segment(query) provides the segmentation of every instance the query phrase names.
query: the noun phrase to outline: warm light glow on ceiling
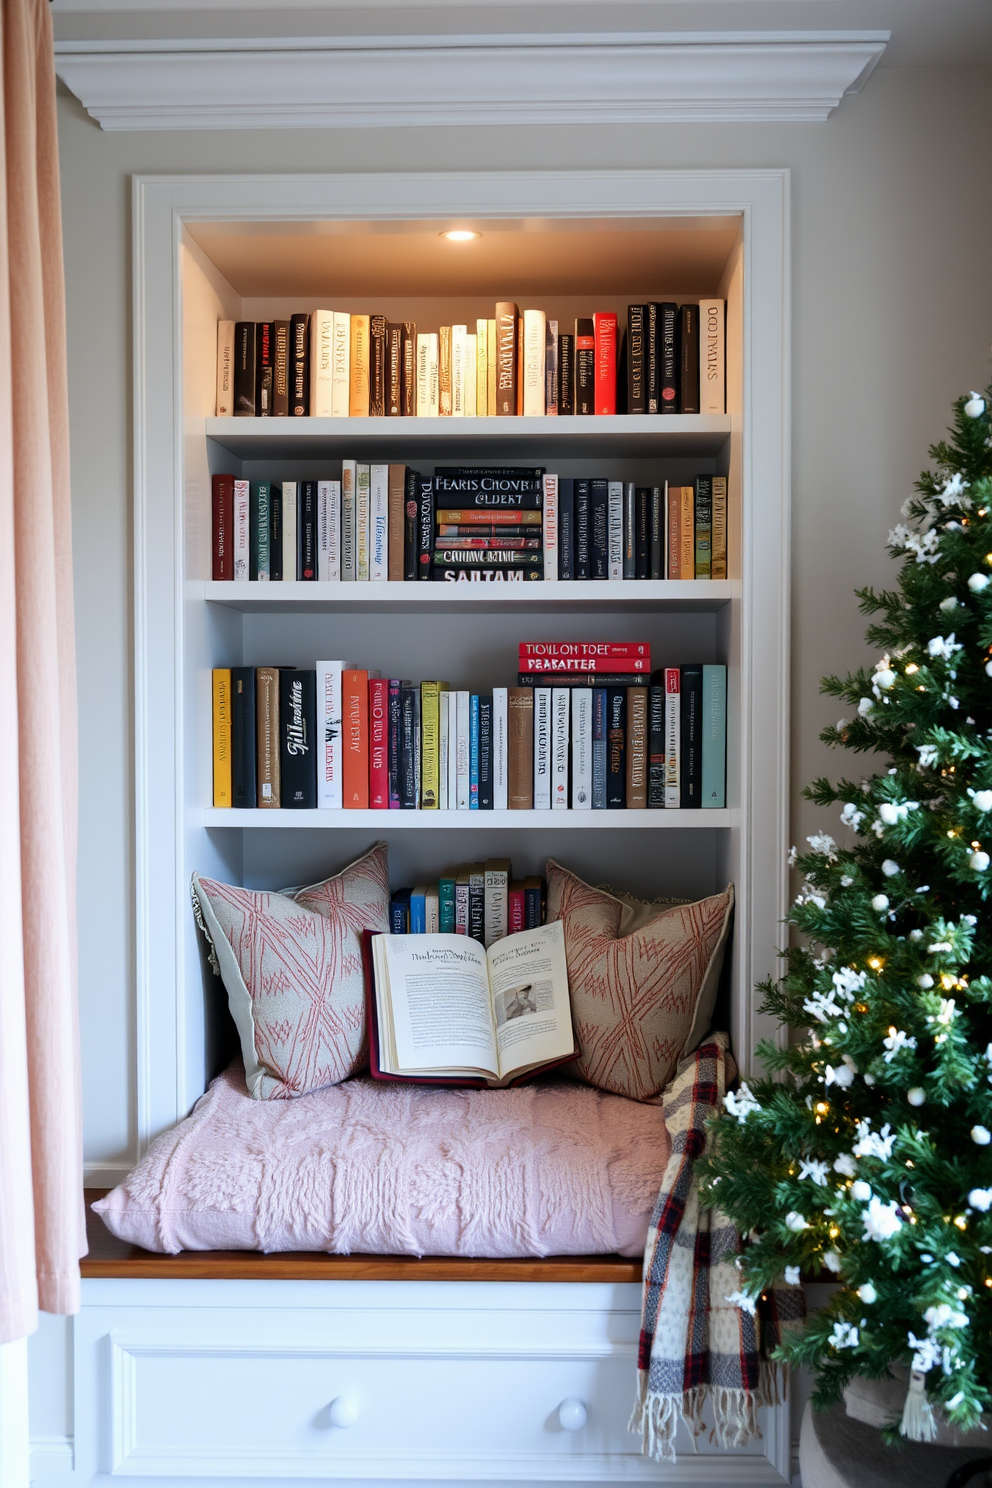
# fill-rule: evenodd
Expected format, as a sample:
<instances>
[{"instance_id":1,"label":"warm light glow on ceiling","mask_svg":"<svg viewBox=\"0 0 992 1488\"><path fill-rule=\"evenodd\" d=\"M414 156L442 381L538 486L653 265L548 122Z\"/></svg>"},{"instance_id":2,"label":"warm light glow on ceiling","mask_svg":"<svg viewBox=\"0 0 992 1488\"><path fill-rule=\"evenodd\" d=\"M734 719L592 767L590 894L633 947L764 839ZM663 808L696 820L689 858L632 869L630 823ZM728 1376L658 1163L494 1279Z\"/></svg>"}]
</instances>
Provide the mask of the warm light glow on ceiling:
<instances>
[{"instance_id":1,"label":"warm light glow on ceiling","mask_svg":"<svg viewBox=\"0 0 992 1488\"><path fill-rule=\"evenodd\" d=\"M482 234L476 231L464 229L453 229L442 232L439 236L449 241L458 243L471 241L480 238Z\"/></svg>"}]
</instances>

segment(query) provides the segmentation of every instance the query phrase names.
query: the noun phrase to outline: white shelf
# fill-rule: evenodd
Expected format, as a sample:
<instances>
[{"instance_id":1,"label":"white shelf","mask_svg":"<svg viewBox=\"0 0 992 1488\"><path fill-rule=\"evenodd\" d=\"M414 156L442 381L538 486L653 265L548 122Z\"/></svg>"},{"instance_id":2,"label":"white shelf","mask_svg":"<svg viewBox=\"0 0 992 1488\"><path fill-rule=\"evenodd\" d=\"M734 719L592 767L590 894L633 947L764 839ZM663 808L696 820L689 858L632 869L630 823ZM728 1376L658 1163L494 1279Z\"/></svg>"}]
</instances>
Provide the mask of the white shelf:
<instances>
[{"instance_id":1,"label":"white shelf","mask_svg":"<svg viewBox=\"0 0 992 1488\"><path fill-rule=\"evenodd\" d=\"M205 418L205 434L238 459L250 460L326 458L329 454L361 459L380 450L387 459L393 449L412 458L427 458L435 446L447 460L472 452L487 444L498 444L501 460L561 456L717 455L731 434L730 416L690 415L603 415L563 417L393 418Z\"/></svg>"},{"instance_id":2,"label":"white shelf","mask_svg":"<svg viewBox=\"0 0 992 1488\"><path fill-rule=\"evenodd\" d=\"M706 829L736 825L737 813L734 809L574 811L569 810L457 811L254 809L204 808L201 823L207 827L296 830L309 829L385 831L395 829L466 829L476 831L495 829L514 830L536 828L559 830L622 829Z\"/></svg>"},{"instance_id":3,"label":"white shelf","mask_svg":"<svg viewBox=\"0 0 992 1488\"><path fill-rule=\"evenodd\" d=\"M530 612L571 611L592 607L607 610L716 612L740 594L738 581L664 581L490 582L405 582L347 583L228 581L189 582L186 589L189 600L206 600L245 613L271 613L275 611L343 613L385 609L398 613L445 612L452 607L468 613L492 613L510 609Z\"/></svg>"}]
</instances>

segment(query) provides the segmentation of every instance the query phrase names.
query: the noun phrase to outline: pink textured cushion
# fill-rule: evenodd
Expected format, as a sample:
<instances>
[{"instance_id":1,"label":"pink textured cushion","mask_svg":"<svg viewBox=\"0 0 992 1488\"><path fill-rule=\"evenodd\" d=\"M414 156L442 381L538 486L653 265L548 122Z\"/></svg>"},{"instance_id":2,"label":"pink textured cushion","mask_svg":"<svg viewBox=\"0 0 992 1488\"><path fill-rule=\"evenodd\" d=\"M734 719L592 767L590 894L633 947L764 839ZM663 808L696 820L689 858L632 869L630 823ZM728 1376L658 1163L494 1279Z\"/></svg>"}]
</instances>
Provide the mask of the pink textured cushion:
<instances>
[{"instance_id":1,"label":"pink textured cushion","mask_svg":"<svg viewBox=\"0 0 992 1488\"><path fill-rule=\"evenodd\" d=\"M645 1102L659 1096L673 1075L678 1060L695 1047L710 1027L733 905L733 889L689 905L653 905L620 898L585 883L553 860L547 859L547 919L562 919L574 1026L581 1052L571 1071L597 1088Z\"/></svg>"},{"instance_id":2,"label":"pink textured cushion","mask_svg":"<svg viewBox=\"0 0 992 1488\"><path fill-rule=\"evenodd\" d=\"M249 890L193 875L194 903L226 988L231 1012L239 1032L248 1088L256 1099L287 1099L339 1082L366 1066L367 1045L361 939L363 930L388 931L389 895L386 846L382 842L339 873L317 885L288 894Z\"/></svg>"},{"instance_id":3,"label":"pink textured cushion","mask_svg":"<svg viewBox=\"0 0 992 1488\"><path fill-rule=\"evenodd\" d=\"M215 1080L190 1117L156 1140L127 1181L93 1206L115 1236L157 1252L216 1249L500 1257L606 1253L642 1254L650 1214L670 1151L661 1109L601 1094L575 1083L557 1082L501 1091L384 1085L362 1077L292 1102L260 1103L248 1099L241 1071L233 1067Z\"/></svg>"}]
</instances>

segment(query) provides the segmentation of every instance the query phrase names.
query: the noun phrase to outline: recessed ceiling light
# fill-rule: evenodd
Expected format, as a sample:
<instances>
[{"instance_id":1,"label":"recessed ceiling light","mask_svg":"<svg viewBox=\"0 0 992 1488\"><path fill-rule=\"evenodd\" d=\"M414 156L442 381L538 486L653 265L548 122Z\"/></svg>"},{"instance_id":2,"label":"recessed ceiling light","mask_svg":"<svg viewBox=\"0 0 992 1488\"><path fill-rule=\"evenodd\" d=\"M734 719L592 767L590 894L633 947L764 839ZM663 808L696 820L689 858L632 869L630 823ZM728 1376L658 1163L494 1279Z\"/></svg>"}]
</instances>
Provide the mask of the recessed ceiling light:
<instances>
[{"instance_id":1,"label":"recessed ceiling light","mask_svg":"<svg viewBox=\"0 0 992 1488\"><path fill-rule=\"evenodd\" d=\"M451 242L467 242L482 237L481 232L464 229L454 229L445 231L438 235Z\"/></svg>"}]
</instances>

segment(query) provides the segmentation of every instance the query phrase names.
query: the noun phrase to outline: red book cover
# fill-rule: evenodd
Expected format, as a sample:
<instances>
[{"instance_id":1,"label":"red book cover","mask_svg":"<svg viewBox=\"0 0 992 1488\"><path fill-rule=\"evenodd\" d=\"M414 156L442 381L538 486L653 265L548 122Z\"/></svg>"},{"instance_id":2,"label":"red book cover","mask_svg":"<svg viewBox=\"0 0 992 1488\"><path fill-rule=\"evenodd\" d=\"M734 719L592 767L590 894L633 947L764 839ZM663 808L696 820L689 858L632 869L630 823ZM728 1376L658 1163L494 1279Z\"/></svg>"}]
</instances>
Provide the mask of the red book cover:
<instances>
[{"instance_id":1,"label":"red book cover","mask_svg":"<svg viewBox=\"0 0 992 1488\"><path fill-rule=\"evenodd\" d=\"M516 933L525 929L525 894L523 881L515 881L510 883L508 898L508 934Z\"/></svg>"},{"instance_id":2,"label":"red book cover","mask_svg":"<svg viewBox=\"0 0 992 1488\"><path fill-rule=\"evenodd\" d=\"M342 679L343 806L347 809L367 809L369 805L369 677L367 670L343 670Z\"/></svg>"},{"instance_id":3,"label":"red book cover","mask_svg":"<svg viewBox=\"0 0 992 1488\"><path fill-rule=\"evenodd\" d=\"M617 314L597 311L594 316L595 362L595 414L600 415L612 415L616 413L616 393L618 325Z\"/></svg>"},{"instance_id":4,"label":"red book cover","mask_svg":"<svg viewBox=\"0 0 992 1488\"><path fill-rule=\"evenodd\" d=\"M389 679L370 678L368 683L369 707L369 806L373 809L389 809L388 728L388 703Z\"/></svg>"},{"instance_id":5,"label":"red book cover","mask_svg":"<svg viewBox=\"0 0 992 1488\"><path fill-rule=\"evenodd\" d=\"M518 671L530 673L599 673L619 674L651 672L650 657L649 653L646 657L599 657L551 656L547 655L520 657Z\"/></svg>"},{"instance_id":6,"label":"red book cover","mask_svg":"<svg viewBox=\"0 0 992 1488\"><path fill-rule=\"evenodd\" d=\"M215 474L212 479L212 580L234 580L233 546L233 514L234 476L225 474Z\"/></svg>"}]
</instances>

